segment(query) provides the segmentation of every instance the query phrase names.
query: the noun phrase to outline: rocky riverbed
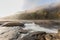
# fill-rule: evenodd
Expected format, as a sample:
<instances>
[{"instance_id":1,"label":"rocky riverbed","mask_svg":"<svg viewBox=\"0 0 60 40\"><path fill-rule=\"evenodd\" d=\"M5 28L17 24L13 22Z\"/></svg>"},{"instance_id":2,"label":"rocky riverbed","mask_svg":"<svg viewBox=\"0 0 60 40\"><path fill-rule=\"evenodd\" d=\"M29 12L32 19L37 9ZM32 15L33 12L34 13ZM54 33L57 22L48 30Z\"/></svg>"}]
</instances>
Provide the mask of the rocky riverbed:
<instances>
[{"instance_id":1,"label":"rocky riverbed","mask_svg":"<svg viewBox=\"0 0 60 40\"><path fill-rule=\"evenodd\" d=\"M60 30L59 30L55 28L50 29L52 28L49 29L49 28L42 27L39 25L34 24L36 23L25 23L23 28L22 25L18 26L0 26L0 40L60 40ZM5 22L5 24L6 24L6 23Z\"/></svg>"}]
</instances>

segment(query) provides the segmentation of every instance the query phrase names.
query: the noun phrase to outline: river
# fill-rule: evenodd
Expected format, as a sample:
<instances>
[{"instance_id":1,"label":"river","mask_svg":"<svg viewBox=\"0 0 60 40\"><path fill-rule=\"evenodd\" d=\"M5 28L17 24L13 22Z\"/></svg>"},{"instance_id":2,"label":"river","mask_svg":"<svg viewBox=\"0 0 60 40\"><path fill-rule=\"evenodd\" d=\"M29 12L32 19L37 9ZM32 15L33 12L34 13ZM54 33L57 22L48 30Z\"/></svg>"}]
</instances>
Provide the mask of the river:
<instances>
[{"instance_id":1,"label":"river","mask_svg":"<svg viewBox=\"0 0 60 40\"><path fill-rule=\"evenodd\" d=\"M19 39L22 38L30 33L34 32L41 31L48 33L58 33L58 29L53 29L55 28L49 29L50 28L41 27L41 26L36 24L33 22L31 23L27 23L23 24L26 26L24 27L17 26L11 27L6 27L0 26L0 40L19 40L17 39L21 40ZM20 33L20 30L24 29L22 30L28 30L28 32L26 33Z\"/></svg>"}]
</instances>

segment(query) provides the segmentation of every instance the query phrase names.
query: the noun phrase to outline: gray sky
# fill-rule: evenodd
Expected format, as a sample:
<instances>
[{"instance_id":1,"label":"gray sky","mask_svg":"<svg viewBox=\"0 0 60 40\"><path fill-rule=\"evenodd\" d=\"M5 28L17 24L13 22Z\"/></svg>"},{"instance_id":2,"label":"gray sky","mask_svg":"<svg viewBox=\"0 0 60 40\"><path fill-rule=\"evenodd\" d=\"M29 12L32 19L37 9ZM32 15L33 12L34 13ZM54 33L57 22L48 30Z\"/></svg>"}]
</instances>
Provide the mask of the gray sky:
<instances>
[{"instance_id":1,"label":"gray sky","mask_svg":"<svg viewBox=\"0 0 60 40\"><path fill-rule=\"evenodd\" d=\"M22 11L28 9L34 8L34 7L46 4L48 4L56 2L60 2L60 0L0 0L0 17L8 16L14 14L19 11Z\"/></svg>"},{"instance_id":2,"label":"gray sky","mask_svg":"<svg viewBox=\"0 0 60 40\"><path fill-rule=\"evenodd\" d=\"M13 14L18 11L21 11L22 10L24 1L22 0L0 0L0 17L8 16L9 15Z\"/></svg>"}]
</instances>

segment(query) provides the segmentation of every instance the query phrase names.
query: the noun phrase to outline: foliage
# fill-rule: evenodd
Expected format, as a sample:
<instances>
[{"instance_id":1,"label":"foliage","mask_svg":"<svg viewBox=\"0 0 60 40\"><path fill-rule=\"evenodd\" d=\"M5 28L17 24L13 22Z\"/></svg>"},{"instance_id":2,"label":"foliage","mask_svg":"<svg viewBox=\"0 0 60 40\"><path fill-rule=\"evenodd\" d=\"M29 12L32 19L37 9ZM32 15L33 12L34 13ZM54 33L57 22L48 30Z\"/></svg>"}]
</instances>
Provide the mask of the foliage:
<instances>
[{"instance_id":1,"label":"foliage","mask_svg":"<svg viewBox=\"0 0 60 40\"><path fill-rule=\"evenodd\" d=\"M20 19L30 19L31 20L32 19L34 20L37 19L35 20L40 19L60 19L60 8L59 11L57 7L56 9L54 8L52 9L48 9L38 10L34 12L30 13L24 13L19 16Z\"/></svg>"}]
</instances>

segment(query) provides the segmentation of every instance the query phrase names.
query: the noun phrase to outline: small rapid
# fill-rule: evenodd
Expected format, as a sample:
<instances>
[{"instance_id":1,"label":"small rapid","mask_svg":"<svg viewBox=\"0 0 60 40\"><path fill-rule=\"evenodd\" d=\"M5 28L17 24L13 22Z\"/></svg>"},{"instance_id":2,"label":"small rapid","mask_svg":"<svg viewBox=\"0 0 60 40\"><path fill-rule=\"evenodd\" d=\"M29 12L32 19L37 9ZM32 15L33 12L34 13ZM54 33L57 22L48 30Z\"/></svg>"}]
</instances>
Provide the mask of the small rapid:
<instances>
[{"instance_id":1,"label":"small rapid","mask_svg":"<svg viewBox=\"0 0 60 40\"><path fill-rule=\"evenodd\" d=\"M25 23L25 28L23 29L28 30L32 30L29 32L33 32L42 31L48 33L58 33L58 29L53 29L55 28L49 29L50 28L41 27L41 26L34 23L34 22L32 23Z\"/></svg>"},{"instance_id":2,"label":"small rapid","mask_svg":"<svg viewBox=\"0 0 60 40\"><path fill-rule=\"evenodd\" d=\"M18 40L19 39L19 40L26 36L26 35L29 35L29 34L34 32L58 33L58 29L54 29L53 27L52 29L46 28L45 27L41 27L40 25L35 24L34 22L31 23L29 22L29 23L26 23L24 24L24 27L21 27L21 26L13 26L13 27L11 26L11 27L7 27L7 26L5 26L3 27L3 25L7 24L7 23L5 23L4 24L0 26L0 40L10 40L11 39L11 40ZM26 32L25 31L26 31ZM25 32L25 33L24 32Z\"/></svg>"}]
</instances>

